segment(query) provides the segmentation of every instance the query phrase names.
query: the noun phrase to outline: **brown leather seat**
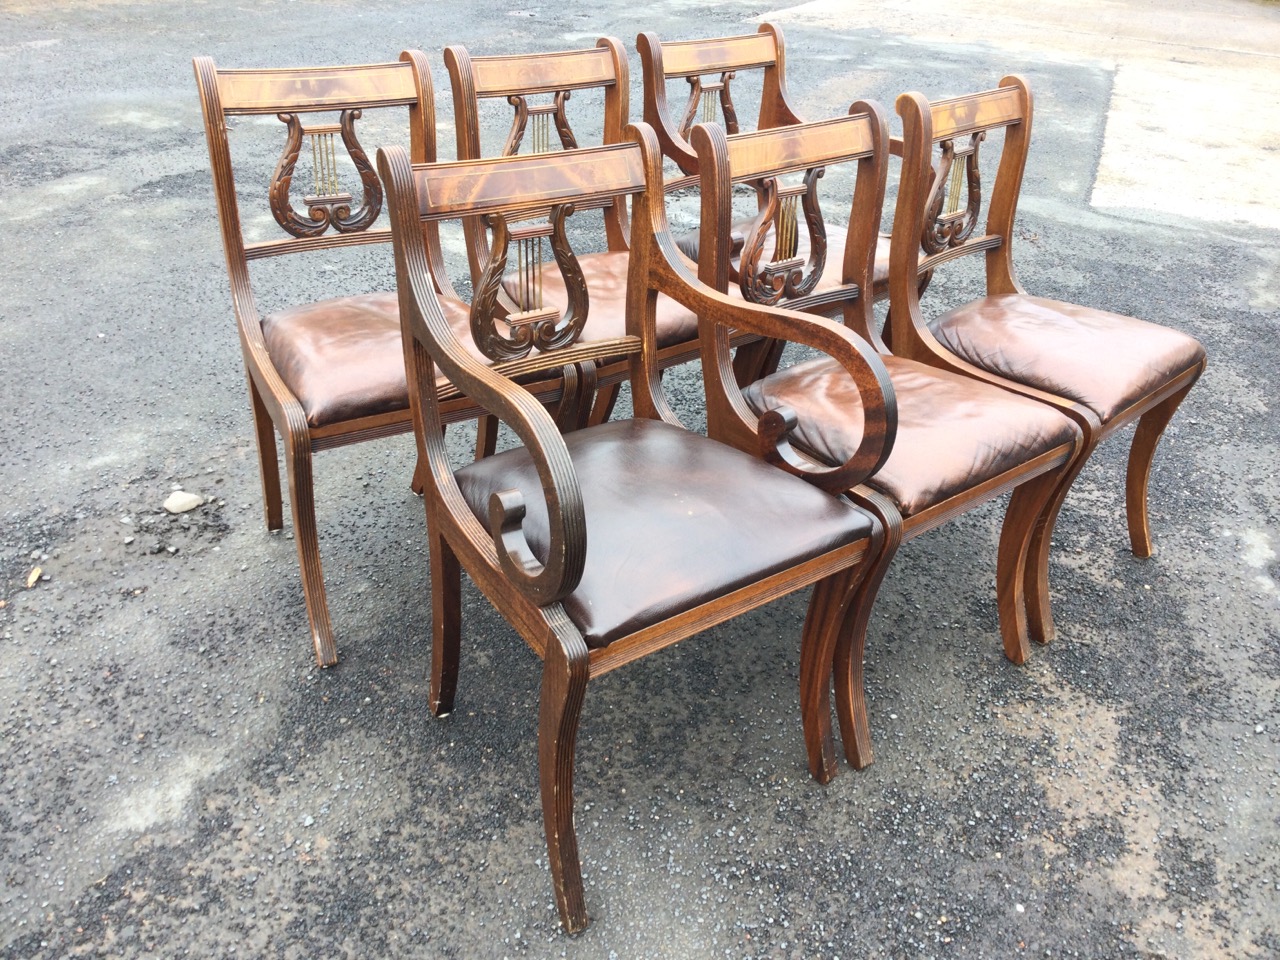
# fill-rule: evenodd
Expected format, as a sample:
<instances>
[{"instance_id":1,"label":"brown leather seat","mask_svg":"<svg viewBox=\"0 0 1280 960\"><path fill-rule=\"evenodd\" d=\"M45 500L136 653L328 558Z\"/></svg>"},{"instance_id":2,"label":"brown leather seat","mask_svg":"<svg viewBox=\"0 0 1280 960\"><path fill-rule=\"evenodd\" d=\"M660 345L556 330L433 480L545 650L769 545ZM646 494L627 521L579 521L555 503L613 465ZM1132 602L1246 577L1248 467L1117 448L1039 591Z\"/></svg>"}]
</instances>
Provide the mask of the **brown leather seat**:
<instances>
[{"instance_id":1,"label":"brown leather seat","mask_svg":"<svg viewBox=\"0 0 1280 960\"><path fill-rule=\"evenodd\" d=\"M263 317L262 327L268 353L284 381L303 406L309 427L316 428L348 420L409 408L397 296L395 292L379 292L300 305ZM472 355L483 362L489 362L475 347L469 331L469 307L461 301L440 297L446 319Z\"/></svg>"},{"instance_id":2,"label":"brown leather seat","mask_svg":"<svg viewBox=\"0 0 1280 960\"><path fill-rule=\"evenodd\" d=\"M1015 294L1005 294L980 299L936 317L928 326L949 350L976 366L1003 377L1081 403L1093 410L1105 426L1115 415L1205 359L1205 350L1196 340L1174 329L1113 313L1045 298Z\"/></svg>"},{"instance_id":3,"label":"brown leather seat","mask_svg":"<svg viewBox=\"0 0 1280 960\"><path fill-rule=\"evenodd\" d=\"M748 455L661 421L628 419L568 434L564 438L581 488L587 528L587 564L578 588L564 601L566 611L591 648L605 647L616 639L727 594L750 583L871 534L873 526L867 514ZM520 489L528 506L523 529L533 552L545 556L548 540L545 499L534 465L525 448L515 448L463 467L455 475L463 495L475 516L487 527L490 495L501 490ZM671 543L690 544L690 550L671 550Z\"/></svg>"},{"instance_id":4,"label":"brown leather seat","mask_svg":"<svg viewBox=\"0 0 1280 960\"><path fill-rule=\"evenodd\" d=\"M886 354L884 359L898 403L898 436L887 462L867 482L893 499L908 518L950 497L970 489L1079 436L1079 431L1069 418L1048 406L974 380ZM843 463L856 449L862 437L862 409L858 391L845 370L829 357L797 364L753 384L743 394L756 414L781 406L791 407L800 417L793 438L795 444L826 463Z\"/></svg>"},{"instance_id":5,"label":"brown leather seat","mask_svg":"<svg viewBox=\"0 0 1280 960\"><path fill-rule=\"evenodd\" d=\"M578 340L583 343L625 336L626 295L629 254L626 250L582 255L578 260L590 299L587 325ZM698 332L696 315L669 297L659 294L657 300L657 344L661 348L696 340ZM545 305L564 311L568 301L564 280L558 270L551 269L544 272L543 296Z\"/></svg>"}]
</instances>

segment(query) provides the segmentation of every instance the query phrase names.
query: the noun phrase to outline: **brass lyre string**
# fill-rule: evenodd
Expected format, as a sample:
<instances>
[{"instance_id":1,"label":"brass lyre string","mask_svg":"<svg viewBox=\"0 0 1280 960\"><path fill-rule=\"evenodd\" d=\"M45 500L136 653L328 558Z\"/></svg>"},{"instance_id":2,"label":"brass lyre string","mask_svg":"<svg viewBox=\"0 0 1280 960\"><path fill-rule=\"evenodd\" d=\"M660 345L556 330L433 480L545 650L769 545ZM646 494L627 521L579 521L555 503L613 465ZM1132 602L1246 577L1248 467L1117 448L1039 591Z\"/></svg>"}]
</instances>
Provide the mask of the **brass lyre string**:
<instances>
[{"instance_id":1,"label":"brass lyre string","mask_svg":"<svg viewBox=\"0 0 1280 960\"><path fill-rule=\"evenodd\" d=\"M533 153L543 153L549 151L550 143L550 117L546 114L536 114L534 119L532 142Z\"/></svg>"},{"instance_id":2,"label":"brass lyre string","mask_svg":"<svg viewBox=\"0 0 1280 960\"><path fill-rule=\"evenodd\" d=\"M787 259L795 256L798 245L797 196L792 195L782 198L779 214L779 236L777 246L779 259Z\"/></svg>"},{"instance_id":3,"label":"brass lyre string","mask_svg":"<svg viewBox=\"0 0 1280 960\"><path fill-rule=\"evenodd\" d=\"M536 276L537 282L536 297L537 295L536 309L543 310L543 242L541 237L538 238L537 261L537 272Z\"/></svg>"},{"instance_id":4,"label":"brass lyre string","mask_svg":"<svg viewBox=\"0 0 1280 960\"><path fill-rule=\"evenodd\" d=\"M961 157L953 155L948 187L947 206L946 213L951 214L956 213L960 208L960 191L962 186L965 169L969 161L968 156Z\"/></svg>"},{"instance_id":5,"label":"brass lyre string","mask_svg":"<svg viewBox=\"0 0 1280 960\"><path fill-rule=\"evenodd\" d=\"M701 106L702 120L705 122L714 122L717 118L717 107L715 91L705 89L702 93L702 102Z\"/></svg>"},{"instance_id":6,"label":"brass lyre string","mask_svg":"<svg viewBox=\"0 0 1280 960\"><path fill-rule=\"evenodd\" d=\"M321 181L321 165L319 145L316 134L311 134L309 138L313 149L313 178L314 192L317 196L322 194Z\"/></svg>"}]
</instances>

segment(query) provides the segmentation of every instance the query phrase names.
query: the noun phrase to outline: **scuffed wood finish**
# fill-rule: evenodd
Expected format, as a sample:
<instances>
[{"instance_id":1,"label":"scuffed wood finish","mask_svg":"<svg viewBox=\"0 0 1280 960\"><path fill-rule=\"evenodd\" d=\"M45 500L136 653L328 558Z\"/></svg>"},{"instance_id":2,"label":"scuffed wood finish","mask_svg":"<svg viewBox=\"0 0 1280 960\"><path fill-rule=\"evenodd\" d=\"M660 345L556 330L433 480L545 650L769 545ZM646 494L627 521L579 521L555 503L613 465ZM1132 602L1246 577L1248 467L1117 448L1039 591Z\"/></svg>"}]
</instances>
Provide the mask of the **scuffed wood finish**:
<instances>
[{"instance_id":1,"label":"scuffed wood finish","mask_svg":"<svg viewBox=\"0 0 1280 960\"><path fill-rule=\"evenodd\" d=\"M1007 75L996 89L930 103L919 93L903 93L896 103L905 130L901 146L903 169L895 215L891 260L891 321L894 350L901 355L978 379L1054 406L1076 422L1083 435L1083 442L1035 521L1024 574L1029 634L1039 642L1049 642L1056 633L1049 608L1048 562L1052 533L1059 511L1075 479L1101 440L1137 420L1139 425L1131 448L1126 481L1126 509L1131 545L1136 556L1149 557L1152 551L1147 511L1147 486L1152 457L1165 426L1203 371L1204 360L1175 375L1102 423L1098 414L1085 405L992 373L954 355L933 335L921 303L915 272L926 275L945 263L970 255L984 255L987 295L1027 296L1013 264L1014 223L1030 144L1034 100L1024 78ZM915 264L916 233L922 221L928 231L946 173L947 154L959 154L955 144L966 137L975 150L979 141L1004 138L992 191L984 235L953 236L939 251ZM980 188L973 174L969 175L970 207L974 205L973 191Z\"/></svg>"},{"instance_id":2,"label":"scuffed wood finish","mask_svg":"<svg viewBox=\"0 0 1280 960\"><path fill-rule=\"evenodd\" d=\"M434 642L430 701L433 712L444 715L454 707L462 626L458 582L462 569L544 661L539 720L539 768L549 862L558 908L566 930L576 933L588 924L573 812L574 751L588 681L639 658L807 585L816 585L800 646L802 723L812 772L824 781L835 773L829 702L833 656L852 620L850 603L882 542L880 530L769 575L591 650L563 607L591 561L581 489L558 424L537 395L476 359L455 336L441 311L428 263L423 226L448 217L467 218L479 210L508 220L534 209L587 210L606 198L632 199L635 213L628 273L626 336L609 344L629 380L636 416L679 426L661 388L654 308L659 291L735 330L791 336L795 315L745 304L699 285L666 231L660 151L649 127L636 125L626 145L585 148L575 152L440 164L414 165L402 148L383 149L377 155L392 221L411 406L424 483L431 544ZM478 521L464 500L444 443L444 408L438 372L513 430L536 465L549 522L548 548L536 556L525 539L523 524L527 503L514 490L493 495L486 524ZM868 438L855 462L835 470L798 462L792 470L814 484L844 490L888 454L894 429L892 394L875 354L837 323L805 327L795 338L826 346L865 388ZM549 346L520 362L566 368L566 379L591 388L595 364L580 361L590 345L581 341ZM672 472L672 491L678 492L684 473ZM696 544L679 542L671 550L696 550Z\"/></svg>"},{"instance_id":3,"label":"scuffed wood finish","mask_svg":"<svg viewBox=\"0 0 1280 960\"><path fill-rule=\"evenodd\" d=\"M712 124L695 127L692 139L701 172L702 218L700 280L718 290L727 291L731 274L730 200L734 184L844 164L855 165L856 181L846 238L840 305L845 327L876 355L890 353L875 325L871 298L862 294L870 288L887 175L889 138L883 112L875 103L858 101L845 118L732 136ZM861 461L862 470L828 475L847 480L852 498L879 519L886 537L847 612L848 624L833 655L841 733L849 763L860 769L871 762L873 754L862 683L862 666L868 622L878 589L900 544L1004 493L1014 491L1005 519L997 560L997 594L1005 651L1017 664L1026 660L1029 638L1027 584L1037 523L1073 460L1077 443L1065 443L905 518L902 505L870 486L885 459ZM708 435L748 450L768 440L779 452L765 454L784 467L816 462L807 452L792 447L786 440L794 425L784 410L757 417L746 404L735 376L726 329L710 316L701 320L704 378L708 385ZM809 305L803 296L782 305ZM928 410L912 410L913 418L928 417ZM825 322L810 316L810 325Z\"/></svg>"}]
</instances>

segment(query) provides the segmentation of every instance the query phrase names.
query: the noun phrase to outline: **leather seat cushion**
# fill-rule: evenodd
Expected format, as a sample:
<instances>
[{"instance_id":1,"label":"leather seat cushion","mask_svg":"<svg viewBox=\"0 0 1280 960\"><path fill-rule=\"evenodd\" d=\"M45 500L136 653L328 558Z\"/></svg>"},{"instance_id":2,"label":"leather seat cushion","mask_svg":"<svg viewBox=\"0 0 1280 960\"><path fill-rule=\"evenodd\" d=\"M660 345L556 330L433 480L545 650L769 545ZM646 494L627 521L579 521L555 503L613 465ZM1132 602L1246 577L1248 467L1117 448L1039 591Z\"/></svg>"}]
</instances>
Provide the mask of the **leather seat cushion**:
<instances>
[{"instance_id":1,"label":"leather seat cushion","mask_svg":"<svg viewBox=\"0 0 1280 960\"><path fill-rule=\"evenodd\" d=\"M279 311L262 318L262 330L269 354L279 374L304 408L308 423L312 428L409 408L397 298L395 292L380 292L307 304ZM451 327L474 356L487 363L472 341L469 330L469 306L459 301L440 297L441 306Z\"/></svg>"},{"instance_id":2,"label":"leather seat cushion","mask_svg":"<svg viewBox=\"0 0 1280 960\"><path fill-rule=\"evenodd\" d=\"M626 335L626 299L629 253L625 251L586 254L578 258L589 296L588 320L578 342L587 342L618 338ZM690 342L697 339L697 316L668 296L659 294L657 298L656 315L657 341L660 348ZM553 262L543 266L543 304L563 311L567 307L568 299L563 278ZM504 282L509 294L514 295L509 276Z\"/></svg>"},{"instance_id":3,"label":"leather seat cushion","mask_svg":"<svg viewBox=\"0 0 1280 960\"><path fill-rule=\"evenodd\" d=\"M897 398L898 430L890 457L868 483L895 501L904 516L912 516L1079 436L1078 427L1055 408L970 379L898 357L884 356L884 360ZM854 452L863 435L863 406L854 382L835 360L826 357L797 364L754 383L743 394L756 414L785 405L797 412L798 424L792 435L794 445L830 465L845 462Z\"/></svg>"},{"instance_id":4,"label":"leather seat cushion","mask_svg":"<svg viewBox=\"0 0 1280 960\"><path fill-rule=\"evenodd\" d=\"M604 647L615 640L870 534L874 523L863 511L740 451L661 421L628 419L574 432L564 437L583 496L587 533L586 568L578 588L564 602L566 611L592 648ZM545 558L548 542L545 500L533 462L524 448L515 448L465 466L455 473L465 500L487 531L489 498L495 492L515 488L523 493L527 509L523 527L534 554Z\"/></svg>"},{"instance_id":5,"label":"leather seat cushion","mask_svg":"<svg viewBox=\"0 0 1280 960\"><path fill-rule=\"evenodd\" d=\"M1193 338L1173 329L1129 317L1050 299L1015 294L989 296L943 314L929 325L937 337L951 351L978 367L1007 378L1083 404L1097 413L1103 424L1204 358L1204 348Z\"/></svg>"}]
</instances>

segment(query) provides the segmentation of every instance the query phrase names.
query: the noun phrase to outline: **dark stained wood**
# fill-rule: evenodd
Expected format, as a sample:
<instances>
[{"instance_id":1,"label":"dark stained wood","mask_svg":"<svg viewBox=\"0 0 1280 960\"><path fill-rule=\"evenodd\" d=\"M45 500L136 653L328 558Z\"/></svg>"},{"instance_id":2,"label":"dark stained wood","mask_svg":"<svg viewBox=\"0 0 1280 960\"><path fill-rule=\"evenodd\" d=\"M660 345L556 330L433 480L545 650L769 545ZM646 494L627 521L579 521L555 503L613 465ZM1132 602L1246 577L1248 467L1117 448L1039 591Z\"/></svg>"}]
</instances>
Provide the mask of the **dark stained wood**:
<instances>
[{"instance_id":1,"label":"dark stained wood","mask_svg":"<svg viewBox=\"0 0 1280 960\"><path fill-rule=\"evenodd\" d=\"M578 151L449 164L413 164L403 149L383 149L377 155L392 221L412 413L424 480L432 563L434 649L430 706L438 715L453 710L462 628L458 583L462 569L544 661L539 720L539 769L549 861L558 908L567 931L578 932L588 924L573 812L574 751L579 720L589 680L788 593L815 584L799 648L801 717L811 772L823 782L835 773L830 714L831 664L853 619L852 601L883 540L879 527L868 520L869 535L843 543L784 569L760 573L748 582L591 649L564 606L592 562L583 497L562 431L540 398L466 350L443 317L429 267L423 225L450 215L463 219L481 208L504 218L562 203L561 209L588 210L606 199L632 199L634 215L628 271L626 337L611 344L630 384L636 418L680 425L662 393L655 313L659 291L726 327L774 337L793 333L794 315L746 304L699 285L666 231L660 151L650 128L636 124L626 145L584 148ZM524 537L527 503L514 489L492 495L485 523L466 504L444 442L445 414L439 372L513 431L537 468L548 521L546 550L535 554ZM841 491L862 480L893 443L892 393L875 354L841 325L822 321L796 332L796 339L826 346L865 388L868 438L856 462L833 468L798 461L788 469L820 487ZM577 369L565 379L590 389L595 366L578 360L590 345L580 340L532 353L527 363ZM673 494L690 481L683 463L670 471ZM775 442L760 436L748 444L755 450ZM696 550L696 545L680 540L672 551ZM765 473L805 491L804 483ZM661 526L651 536L668 536Z\"/></svg>"},{"instance_id":2,"label":"dark stained wood","mask_svg":"<svg viewBox=\"0 0 1280 960\"><path fill-rule=\"evenodd\" d=\"M870 288L888 165L888 134L882 110L874 103L859 101L845 118L729 137L715 124L694 127L692 141L701 173L702 219L700 278L708 286L727 292L730 278L729 203L733 185L845 163L855 166L856 182L846 237L840 305L844 325L867 349L886 356L890 352L875 326L871 297L861 295ZM913 538L977 506L1012 490L1013 496L1005 517L996 566L997 597L1005 652L1011 661L1024 663L1029 651L1027 584L1036 580L1026 572L1033 559L1037 523L1072 465L1079 439L1015 461L1000 473L914 513L875 487L875 473L885 460L862 459L853 475L870 476L869 483L850 483L850 496L880 519L886 541L862 583L834 657L838 713L847 757L855 767L866 767L873 755L862 685L862 665L867 625L879 586L900 543ZM787 442L793 427L786 414L776 410L757 417L743 396L733 369L726 329L708 317L701 324L704 376L708 384L708 435L748 450L765 438L778 449L771 459L784 467L815 463L818 457ZM931 409L911 409L913 421L929 420ZM808 305L804 296L781 301L781 306ZM810 325L830 322L806 314ZM916 290L914 258L909 279ZM978 424L976 430L999 424ZM919 230L913 244L919 249Z\"/></svg>"},{"instance_id":3,"label":"dark stained wood","mask_svg":"<svg viewBox=\"0 0 1280 960\"><path fill-rule=\"evenodd\" d=\"M413 425L408 407L311 426L300 401L291 391L268 350L248 262L282 255L391 242L391 231L372 226L381 206L381 187L357 135L359 121L372 111L389 109L406 116L410 147L415 160L433 160L436 154L434 104L429 68L422 53L407 50L396 63L292 69L219 70L208 56L194 59L233 306L248 382L268 530L280 529L284 521L276 433L282 438L305 601L317 663L324 667L337 662L337 647L328 610L314 512L311 456L318 451L407 432ZM281 118L282 155L262 205L272 210L285 236L249 244L243 239L227 117L273 114ZM305 160L321 159L303 140L311 131L328 140L334 152L323 160L320 192L291 190L294 167L300 153ZM436 224L423 224L425 253L436 288L445 296L457 297L444 268ZM339 148L347 150L359 174L362 203L356 208L352 192L335 183ZM480 409L458 391L450 389L446 417L451 421L476 418ZM546 403L557 403L564 391L559 375L530 386ZM319 113L339 113L338 123L312 122Z\"/></svg>"},{"instance_id":4,"label":"dark stained wood","mask_svg":"<svg viewBox=\"0 0 1280 960\"><path fill-rule=\"evenodd\" d=\"M1035 371L1027 371L1028 380L1015 380L975 365L951 352L934 334L921 304L917 273L929 274L944 263L970 255L984 255L987 296L1028 297L1016 274L1013 258L1014 221L1030 144L1034 100L1024 79L1009 75L996 89L931 103L918 93L902 94L896 103L905 130L901 146L903 169L895 217L891 264L891 305L892 343L899 354L1008 389L1056 407L1077 422L1085 440L1035 524L1025 576L1030 635L1044 643L1055 635L1049 608L1048 559L1054 522L1075 478L1101 440L1136 420L1139 425L1132 444L1126 481L1126 508L1131 545L1136 556L1149 557L1152 551L1147 508L1147 487L1152 458L1164 428L1204 369L1204 358L1172 376L1123 408L1105 417L1084 404L1037 389ZM915 263L915 234L923 220L927 232L945 177L946 158L960 140L977 141L1004 136L984 234L953 236L930 257ZM1117 339L1116 354L1129 352Z\"/></svg>"}]
</instances>

